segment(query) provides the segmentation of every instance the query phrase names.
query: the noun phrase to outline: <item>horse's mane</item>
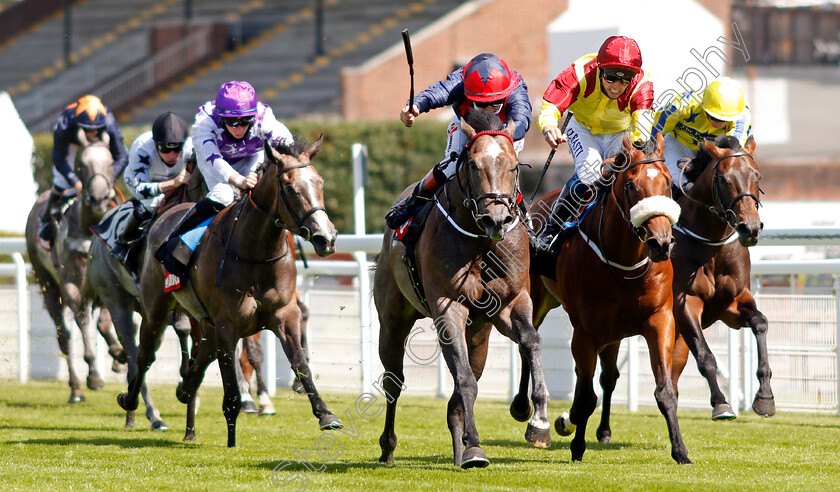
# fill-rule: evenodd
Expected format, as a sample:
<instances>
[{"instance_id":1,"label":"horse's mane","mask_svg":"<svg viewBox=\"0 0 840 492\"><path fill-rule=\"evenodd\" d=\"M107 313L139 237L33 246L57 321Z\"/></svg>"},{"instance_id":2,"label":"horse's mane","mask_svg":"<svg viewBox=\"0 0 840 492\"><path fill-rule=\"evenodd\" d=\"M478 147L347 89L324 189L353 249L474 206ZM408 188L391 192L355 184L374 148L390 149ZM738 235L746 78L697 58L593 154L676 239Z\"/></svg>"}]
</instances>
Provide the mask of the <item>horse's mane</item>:
<instances>
[{"instance_id":1,"label":"horse's mane","mask_svg":"<svg viewBox=\"0 0 840 492\"><path fill-rule=\"evenodd\" d=\"M472 107L464 117L465 121L478 132L487 131L500 131L505 127L496 114L481 111Z\"/></svg>"},{"instance_id":2,"label":"horse's mane","mask_svg":"<svg viewBox=\"0 0 840 492\"><path fill-rule=\"evenodd\" d=\"M294 135L292 144L287 144L285 139L280 141L273 147L281 154L297 157L309 148L309 144L303 136L298 135Z\"/></svg>"},{"instance_id":3,"label":"horse's mane","mask_svg":"<svg viewBox=\"0 0 840 492\"><path fill-rule=\"evenodd\" d=\"M691 165L686 168L684 175L689 182L695 182L710 163L715 158L706 150L705 146L701 144L698 150L697 154L693 160ZM720 135L714 141L714 145L719 148L724 148L731 149L735 151L740 150L741 146L737 138L727 135Z\"/></svg>"}]
</instances>

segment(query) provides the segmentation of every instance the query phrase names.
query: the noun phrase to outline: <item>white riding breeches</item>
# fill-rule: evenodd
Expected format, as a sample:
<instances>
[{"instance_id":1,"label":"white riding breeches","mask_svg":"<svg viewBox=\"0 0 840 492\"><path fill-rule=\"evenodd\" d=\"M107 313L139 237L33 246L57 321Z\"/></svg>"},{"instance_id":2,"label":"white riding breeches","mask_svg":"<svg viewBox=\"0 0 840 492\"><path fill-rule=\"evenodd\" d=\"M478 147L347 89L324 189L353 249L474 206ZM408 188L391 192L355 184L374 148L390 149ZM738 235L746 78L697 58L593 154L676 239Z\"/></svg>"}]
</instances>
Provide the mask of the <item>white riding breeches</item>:
<instances>
[{"instance_id":1,"label":"white riding breeches","mask_svg":"<svg viewBox=\"0 0 840 492\"><path fill-rule=\"evenodd\" d=\"M604 159L615 157L621 150L623 143L624 131L620 132L604 134L592 134L590 130L578 123L574 116L569 121L566 130L569 151L574 161L576 174L582 183L592 186L601 176L601 167Z\"/></svg>"},{"instance_id":2,"label":"white riding breeches","mask_svg":"<svg viewBox=\"0 0 840 492\"><path fill-rule=\"evenodd\" d=\"M214 176L210 176L208 172L204 177L208 190L206 197L225 206L230 205L234 199L234 192L233 185L219 180ZM235 170L243 176L247 176L250 172L254 172L263 161L264 155L264 150L252 156L245 157L229 163Z\"/></svg>"},{"instance_id":3,"label":"white riding breeches","mask_svg":"<svg viewBox=\"0 0 840 492\"><path fill-rule=\"evenodd\" d=\"M681 184L683 188L687 184L687 180L678 166L679 159L688 158L693 159L697 151L690 148L677 140L672 134L667 134L664 139L664 147L663 152L667 168L671 175L674 184L678 186ZM682 183L679 182L681 179Z\"/></svg>"}]
</instances>

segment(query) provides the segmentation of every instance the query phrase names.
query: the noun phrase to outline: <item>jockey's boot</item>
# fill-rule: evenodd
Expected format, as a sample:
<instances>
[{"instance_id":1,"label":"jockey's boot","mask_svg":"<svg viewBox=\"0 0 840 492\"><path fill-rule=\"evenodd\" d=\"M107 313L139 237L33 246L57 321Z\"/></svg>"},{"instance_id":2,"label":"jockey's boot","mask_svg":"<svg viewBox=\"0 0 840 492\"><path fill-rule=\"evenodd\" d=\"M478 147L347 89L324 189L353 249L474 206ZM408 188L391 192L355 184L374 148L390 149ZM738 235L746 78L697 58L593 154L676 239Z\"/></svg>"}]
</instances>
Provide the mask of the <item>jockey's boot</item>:
<instances>
[{"instance_id":1,"label":"jockey's boot","mask_svg":"<svg viewBox=\"0 0 840 492\"><path fill-rule=\"evenodd\" d=\"M58 221L60 212L59 207L62 190L53 187L50 192L46 206L40 217L41 225L38 234L43 241L50 243L55 239L56 231L56 222Z\"/></svg>"},{"instance_id":2,"label":"jockey's boot","mask_svg":"<svg viewBox=\"0 0 840 492\"><path fill-rule=\"evenodd\" d=\"M390 229L396 230L399 227L411 216L420 210L426 201L433 197L436 190L447 180L440 165L437 165L421 180L407 198L395 204L387 213L385 217L386 223Z\"/></svg>"},{"instance_id":3,"label":"jockey's boot","mask_svg":"<svg viewBox=\"0 0 840 492\"><path fill-rule=\"evenodd\" d=\"M590 187L582 183L576 177L572 177L562 190L560 195L555 202L543 228L537 237L536 248L542 251L551 252L555 240L558 233L562 230L565 223L571 220L577 220L580 209L585 204L592 198L592 191Z\"/></svg>"},{"instance_id":4,"label":"jockey's boot","mask_svg":"<svg viewBox=\"0 0 840 492\"><path fill-rule=\"evenodd\" d=\"M179 236L193 229L209 218L218 214L225 206L209 198L204 198L193 205L191 209L186 213L157 250L154 255L166 268L169 272L183 278L187 272L187 265L193 251L179 240Z\"/></svg>"},{"instance_id":5,"label":"jockey's boot","mask_svg":"<svg viewBox=\"0 0 840 492\"><path fill-rule=\"evenodd\" d=\"M117 238L114 245L111 249L110 253L122 263L125 264L130 250L128 243L129 238L132 238L136 233L140 223L135 213L132 213L128 218L122 232Z\"/></svg>"}]
</instances>

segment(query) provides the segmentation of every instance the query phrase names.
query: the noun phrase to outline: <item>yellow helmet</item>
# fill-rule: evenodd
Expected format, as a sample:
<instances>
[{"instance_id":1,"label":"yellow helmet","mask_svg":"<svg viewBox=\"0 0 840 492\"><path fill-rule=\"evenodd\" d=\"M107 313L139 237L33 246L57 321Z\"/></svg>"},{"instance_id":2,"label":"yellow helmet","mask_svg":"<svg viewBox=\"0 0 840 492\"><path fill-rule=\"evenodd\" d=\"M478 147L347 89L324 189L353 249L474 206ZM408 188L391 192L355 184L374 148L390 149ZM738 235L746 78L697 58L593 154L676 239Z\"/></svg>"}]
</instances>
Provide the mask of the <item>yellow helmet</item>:
<instances>
[{"instance_id":1,"label":"yellow helmet","mask_svg":"<svg viewBox=\"0 0 840 492\"><path fill-rule=\"evenodd\" d=\"M705 90L703 94L704 108L707 113L716 119L726 121L735 121L740 115L745 107L745 99L743 90L739 84L734 80L728 77L721 77L711 82Z\"/></svg>"}]
</instances>

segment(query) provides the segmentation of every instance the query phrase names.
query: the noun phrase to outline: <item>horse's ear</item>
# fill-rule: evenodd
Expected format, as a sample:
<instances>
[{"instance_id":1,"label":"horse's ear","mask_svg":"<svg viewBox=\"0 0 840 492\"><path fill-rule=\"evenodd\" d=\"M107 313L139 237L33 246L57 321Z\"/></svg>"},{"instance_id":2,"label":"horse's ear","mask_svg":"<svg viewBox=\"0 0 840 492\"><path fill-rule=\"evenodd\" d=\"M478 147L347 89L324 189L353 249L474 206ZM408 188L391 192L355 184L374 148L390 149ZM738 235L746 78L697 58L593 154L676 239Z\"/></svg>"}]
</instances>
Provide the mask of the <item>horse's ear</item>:
<instances>
[{"instance_id":1,"label":"horse's ear","mask_svg":"<svg viewBox=\"0 0 840 492\"><path fill-rule=\"evenodd\" d=\"M744 150L751 154L753 153L756 146L756 143L754 138L751 134L743 147Z\"/></svg>"},{"instance_id":2,"label":"horse's ear","mask_svg":"<svg viewBox=\"0 0 840 492\"><path fill-rule=\"evenodd\" d=\"M320 151L323 141L323 134L320 134L318 139L313 143L309 147L305 152L310 160L312 160L316 154Z\"/></svg>"},{"instance_id":3,"label":"horse's ear","mask_svg":"<svg viewBox=\"0 0 840 492\"><path fill-rule=\"evenodd\" d=\"M83 128L79 127L77 131L76 137L82 148L86 147L90 145L90 143L86 136Z\"/></svg>"},{"instance_id":4,"label":"horse's ear","mask_svg":"<svg viewBox=\"0 0 840 492\"><path fill-rule=\"evenodd\" d=\"M106 146L110 146L110 135L107 131L104 131L100 132L100 139L102 143Z\"/></svg>"},{"instance_id":5,"label":"horse's ear","mask_svg":"<svg viewBox=\"0 0 840 492\"><path fill-rule=\"evenodd\" d=\"M467 122L466 118L461 118L461 129L467 137L467 141L470 142L475 137L476 133L475 129Z\"/></svg>"},{"instance_id":6,"label":"horse's ear","mask_svg":"<svg viewBox=\"0 0 840 492\"><path fill-rule=\"evenodd\" d=\"M664 146L664 137L661 132L657 132L655 137L656 143L657 153L661 154L663 152Z\"/></svg>"},{"instance_id":7,"label":"horse's ear","mask_svg":"<svg viewBox=\"0 0 840 492\"><path fill-rule=\"evenodd\" d=\"M703 140L703 145L708 153L713 156L718 156L720 153L719 149L713 143L706 139Z\"/></svg>"},{"instance_id":8,"label":"horse's ear","mask_svg":"<svg viewBox=\"0 0 840 492\"><path fill-rule=\"evenodd\" d=\"M276 151L271 144L269 140L266 139L264 142L264 152L266 157L272 162L276 163L280 162L280 158L277 156Z\"/></svg>"},{"instance_id":9,"label":"horse's ear","mask_svg":"<svg viewBox=\"0 0 840 492\"><path fill-rule=\"evenodd\" d=\"M514 121L510 118L508 118L505 123L504 133L510 137L512 141L513 140L516 127L516 125Z\"/></svg>"}]
</instances>

